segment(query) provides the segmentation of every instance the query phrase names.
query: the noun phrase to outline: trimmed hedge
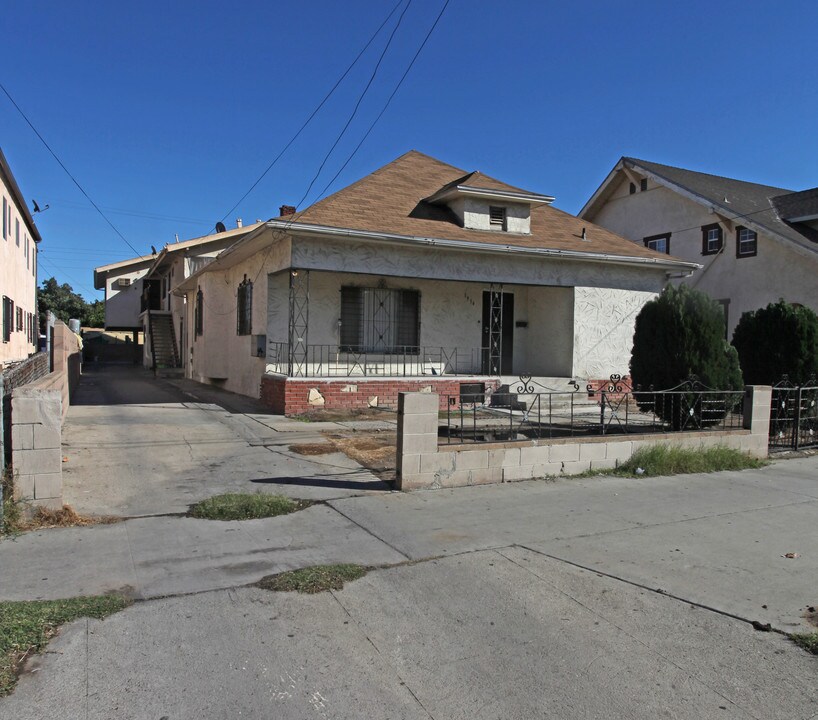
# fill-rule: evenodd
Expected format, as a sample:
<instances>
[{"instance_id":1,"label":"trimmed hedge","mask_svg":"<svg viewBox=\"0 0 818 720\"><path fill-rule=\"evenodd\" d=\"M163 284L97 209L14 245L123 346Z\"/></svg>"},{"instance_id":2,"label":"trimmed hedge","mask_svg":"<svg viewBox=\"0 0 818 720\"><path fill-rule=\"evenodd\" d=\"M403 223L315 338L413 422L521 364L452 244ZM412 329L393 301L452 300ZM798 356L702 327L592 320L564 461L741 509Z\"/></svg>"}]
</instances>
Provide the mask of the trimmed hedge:
<instances>
[{"instance_id":1,"label":"trimmed hedge","mask_svg":"<svg viewBox=\"0 0 818 720\"><path fill-rule=\"evenodd\" d=\"M760 309L744 313L735 329L732 341L737 350L743 374L748 384L775 385L786 374L790 382L799 385L809 382L813 376L818 375L818 316L810 308L796 306L780 300Z\"/></svg>"},{"instance_id":2,"label":"trimmed hedge","mask_svg":"<svg viewBox=\"0 0 818 720\"><path fill-rule=\"evenodd\" d=\"M683 285L667 287L659 297L647 303L636 318L634 341L630 365L631 377L635 389L670 390L694 376L704 385L715 390L739 390L744 386L736 349L725 340L724 315L721 306L707 295ZM686 410L693 398L686 398L681 404L664 399L660 403L653 394L643 393L636 398L643 410L655 410L658 416L675 425L685 422L679 415L681 408ZM720 417L711 413L706 422L716 422Z\"/></svg>"}]
</instances>

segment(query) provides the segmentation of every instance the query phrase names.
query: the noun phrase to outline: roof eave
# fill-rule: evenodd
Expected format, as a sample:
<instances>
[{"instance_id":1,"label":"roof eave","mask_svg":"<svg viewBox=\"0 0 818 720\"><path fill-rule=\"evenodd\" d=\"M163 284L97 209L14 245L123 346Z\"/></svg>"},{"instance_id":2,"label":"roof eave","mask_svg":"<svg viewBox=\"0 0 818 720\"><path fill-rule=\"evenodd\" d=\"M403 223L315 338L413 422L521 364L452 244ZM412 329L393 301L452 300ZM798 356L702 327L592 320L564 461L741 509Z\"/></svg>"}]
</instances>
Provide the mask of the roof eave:
<instances>
[{"instance_id":1,"label":"roof eave","mask_svg":"<svg viewBox=\"0 0 818 720\"><path fill-rule=\"evenodd\" d=\"M566 259L590 262L603 262L609 264L648 266L671 270L688 269L692 271L701 268L701 264L674 259L664 260L660 258L620 255L548 248L533 248L514 245L505 245L419 236L412 236L325 226L288 223L271 219L266 226L279 230L284 229L294 233L356 237L362 239L458 249L464 249L477 252L499 254L514 254L537 257L550 257L556 259Z\"/></svg>"},{"instance_id":2,"label":"roof eave","mask_svg":"<svg viewBox=\"0 0 818 720\"><path fill-rule=\"evenodd\" d=\"M424 200L432 204L446 202L459 196L469 196L502 201L513 201L525 203L551 204L556 199L552 196L523 192L498 190L465 185L457 185L437 192Z\"/></svg>"}]
</instances>

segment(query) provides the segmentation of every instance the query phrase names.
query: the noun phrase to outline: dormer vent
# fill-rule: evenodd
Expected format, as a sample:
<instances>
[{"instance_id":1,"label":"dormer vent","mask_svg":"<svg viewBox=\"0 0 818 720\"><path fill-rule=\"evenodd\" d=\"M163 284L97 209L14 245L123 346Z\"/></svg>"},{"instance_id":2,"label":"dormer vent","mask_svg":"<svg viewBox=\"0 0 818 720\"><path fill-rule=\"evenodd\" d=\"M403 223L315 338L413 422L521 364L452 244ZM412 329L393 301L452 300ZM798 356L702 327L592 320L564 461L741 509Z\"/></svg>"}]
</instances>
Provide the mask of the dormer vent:
<instances>
[{"instance_id":1,"label":"dormer vent","mask_svg":"<svg viewBox=\"0 0 818 720\"><path fill-rule=\"evenodd\" d=\"M501 206L489 206L489 215L490 225L495 228L504 230L506 226L506 208Z\"/></svg>"}]
</instances>

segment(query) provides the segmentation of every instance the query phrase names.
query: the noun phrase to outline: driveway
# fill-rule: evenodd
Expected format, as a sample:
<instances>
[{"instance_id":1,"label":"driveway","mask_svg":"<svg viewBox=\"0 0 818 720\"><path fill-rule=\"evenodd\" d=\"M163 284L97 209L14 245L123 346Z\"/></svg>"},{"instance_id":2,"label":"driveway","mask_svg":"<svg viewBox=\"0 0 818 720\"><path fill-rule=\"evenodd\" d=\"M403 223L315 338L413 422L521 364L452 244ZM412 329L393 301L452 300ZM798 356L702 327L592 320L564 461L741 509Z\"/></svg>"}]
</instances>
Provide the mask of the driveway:
<instances>
[{"instance_id":1,"label":"driveway","mask_svg":"<svg viewBox=\"0 0 818 720\"><path fill-rule=\"evenodd\" d=\"M88 364L65 424L63 435L64 500L82 514L138 516L186 512L192 503L223 492L270 492L308 499L323 500L389 490L387 485L339 452L307 458L288 450L291 445L324 441L320 433L324 423L301 423L272 414L257 401L191 381L154 379L150 372L130 366ZM339 430L335 422L328 425Z\"/></svg>"}]
</instances>

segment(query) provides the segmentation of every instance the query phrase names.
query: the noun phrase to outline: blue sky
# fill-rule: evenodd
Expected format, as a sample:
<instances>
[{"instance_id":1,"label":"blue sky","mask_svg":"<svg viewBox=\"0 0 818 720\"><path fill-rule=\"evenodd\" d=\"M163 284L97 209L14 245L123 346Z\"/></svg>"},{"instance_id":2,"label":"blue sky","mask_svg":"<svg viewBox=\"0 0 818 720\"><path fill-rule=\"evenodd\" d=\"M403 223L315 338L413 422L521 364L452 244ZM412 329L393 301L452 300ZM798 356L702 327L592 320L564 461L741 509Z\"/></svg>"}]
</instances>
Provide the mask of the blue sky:
<instances>
[{"instance_id":1,"label":"blue sky","mask_svg":"<svg viewBox=\"0 0 818 720\"><path fill-rule=\"evenodd\" d=\"M555 195L557 207L576 213L622 154L797 190L818 185L818 43L818 2L562 2L453 0L390 108L332 188L338 189L413 148L468 170L477 169L533 191ZM303 122L398 0L286 2L67 2L12 0L3 4L0 80L74 175L133 246L143 253L172 241L203 235L234 205ZM43 238L39 280L55 275L90 299L103 297L93 290L92 267L135 255L88 204L8 101L0 93L0 143L27 198L51 208L36 218ZM330 101L284 157L225 223L275 216L279 206L297 203L356 102L398 17L400 8ZM344 162L384 103L443 4L441 0L413 0L354 121L315 186L319 191Z\"/></svg>"}]
</instances>

